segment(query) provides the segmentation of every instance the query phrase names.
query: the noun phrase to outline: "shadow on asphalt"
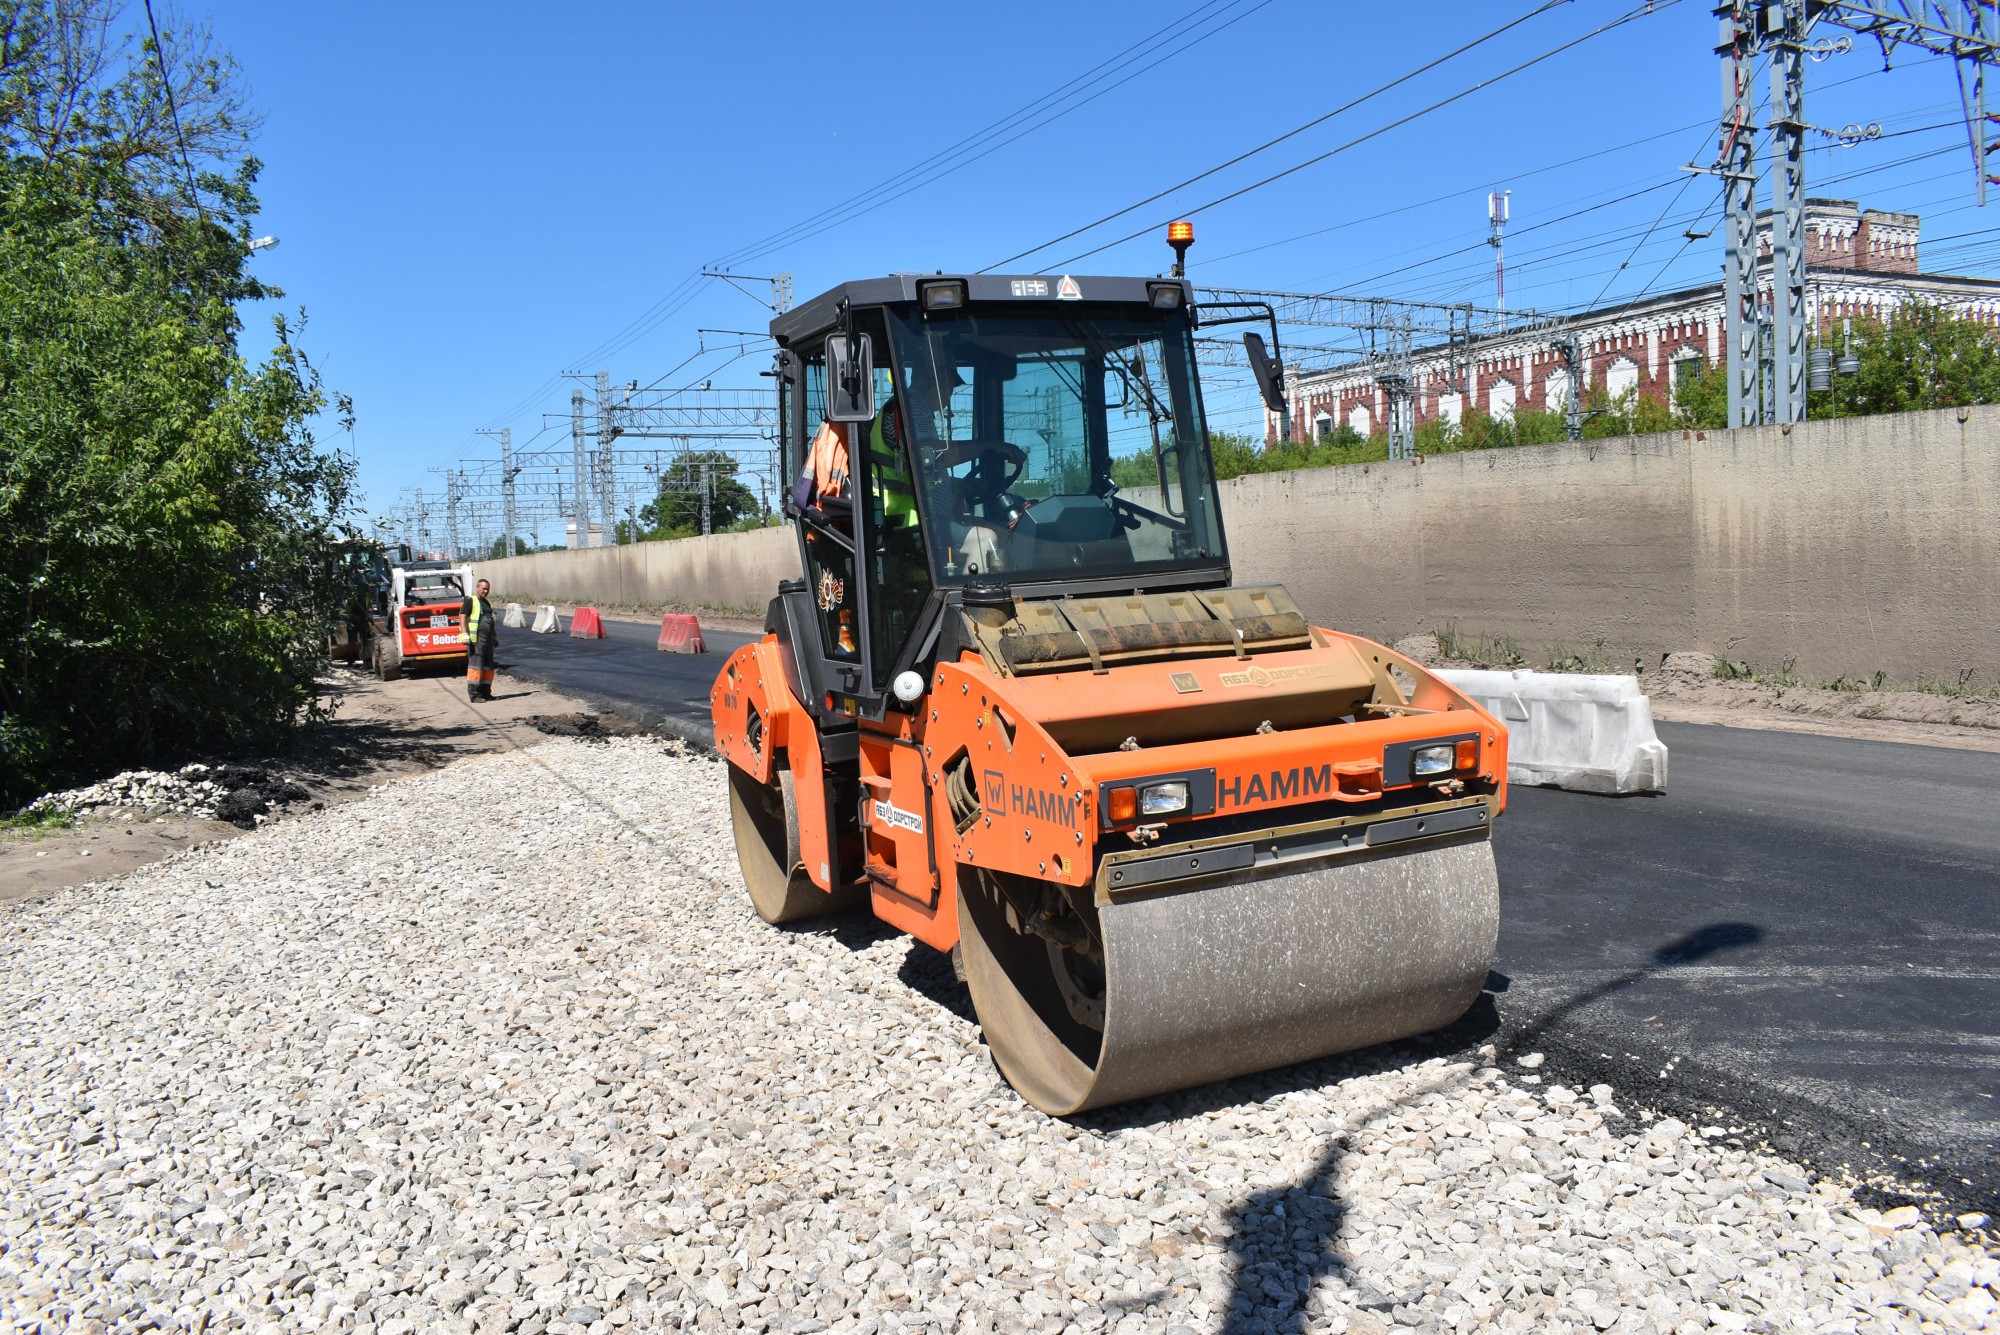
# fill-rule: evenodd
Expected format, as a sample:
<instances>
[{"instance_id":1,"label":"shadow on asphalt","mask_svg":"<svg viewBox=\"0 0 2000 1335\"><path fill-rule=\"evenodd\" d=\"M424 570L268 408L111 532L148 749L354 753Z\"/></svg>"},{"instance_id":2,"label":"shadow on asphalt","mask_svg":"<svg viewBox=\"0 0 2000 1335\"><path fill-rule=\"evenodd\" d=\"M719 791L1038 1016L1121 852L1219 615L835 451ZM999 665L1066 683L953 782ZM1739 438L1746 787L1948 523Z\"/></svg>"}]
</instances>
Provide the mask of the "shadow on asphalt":
<instances>
[{"instance_id":1,"label":"shadow on asphalt","mask_svg":"<svg viewBox=\"0 0 2000 1335\"><path fill-rule=\"evenodd\" d=\"M1722 951L1753 946L1764 940L1767 931L1756 924L1728 921L1705 925L1654 949L1648 963L1629 970L1570 997L1537 1018L1513 1037L1512 1047L1528 1047L1578 1011L1649 978L1675 968L1699 962Z\"/></svg>"}]
</instances>

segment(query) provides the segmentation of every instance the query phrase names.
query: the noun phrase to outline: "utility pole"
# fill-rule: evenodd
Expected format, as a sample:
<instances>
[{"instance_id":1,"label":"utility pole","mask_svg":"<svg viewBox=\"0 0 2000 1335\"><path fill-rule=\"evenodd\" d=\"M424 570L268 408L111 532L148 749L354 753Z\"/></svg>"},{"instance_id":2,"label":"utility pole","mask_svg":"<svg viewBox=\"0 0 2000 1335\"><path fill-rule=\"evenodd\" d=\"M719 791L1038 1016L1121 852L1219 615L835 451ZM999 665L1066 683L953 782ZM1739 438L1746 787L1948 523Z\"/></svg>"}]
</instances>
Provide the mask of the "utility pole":
<instances>
[{"instance_id":1,"label":"utility pole","mask_svg":"<svg viewBox=\"0 0 2000 1335\"><path fill-rule=\"evenodd\" d=\"M501 428L497 430L483 429L477 433L499 439L501 452L501 478L503 521L503 555L510 557L517 554L516 533L517 519L516 492L516 478L522 470L512 465L511 428Z\"/></svg>"},{"instance_id":2,"label":"utility pole","mask_svg":"<svg viewBox=\"0 0 2000 1335\"><path fill-rule=\"evenodd\" d=\"M1753 53L1756 46L1749 0L1723 0L1713 9L1721 27L1717 50L1722 60L1723 119L1721 123L1718 168L1724 179L1725 209L1725 331L1727 343L1728 425L1733 428L1751 424L1757 402L1756 307L1757 303L1755 201Z\"/></svg>"},{"instance_id":3,"label":"utility pole","mask_svg":"<svg viewBox=\"0 0 2000 1335\"><path fill-rule=\"evenodd\" d=\"M1804 420L1807 388L1803 139L1808 130L1803 107L1805 56L1819 59L1846 49L1846 42L1808 42L1817 25L1826 24L1877 40L1887 66L1891 53L1904 45L1953 60L1971 145L1979 202L1985 204L1990 153L1983 79L1987 66L2000 65L2000 16L1990 0L1719 0L1712 10L1719 22L1723 104L1718 172L1724 178L1726 203L1725 330L1729 356L1729 425ZM1760 316L1756 276L1756 224L1752 66L1755 56L1767 51L1772 61L1773 184L1769 383L1760 384ZM1820 131L1848 143L1846 132Z\"/></svg>"},{"instance_id":4,"label":"utility pole","mask_svg":"<svg viewBox=\"0 0 2000 1335\"><path fill-rule=\"evenodd\" d=\"M608 372L600 370L595 376L598 454L596 479L600 512L607 530L603 535L605 545L615 544L616 501L615 490L616 469L615 441L620 432L613 419L614 410Z\"/></svg>"},{"instance_id":5,"label":"utility pole","mask_svg":"<svg viewBox=\"0 0 2000 1335\"><path fill-rule=\"evenodd\" d=\"M1385 368L1376 374L1376 384L1384 391L1388 444L1388 458L1393 459L1414 459L1417 454L1415 438L1415 408L1414 331L1408 314L1404 313L1387 322L1385 334L1388 347Z\"/></svg>"},{"instance_id":6,"label":"utility pole","mask_svg":"<svg viewBox=\"0 0 2000 1335\"><path fill-rule=\"evenodd\" d=\"M1554 344L1563 361L1566 381L1565 437L1571 441L1581 440L1584 417L1583 402L1586 366L1585 352L1576 334L1572 331Z\"/></svg>"},{"instance_id":7,"label":"utility pole","mask_svg":"<svg viewBox=\"0 0 2000 1335\"><path fill-rule=\"evenodd\" d=\"M588 480L589 464L585 425L585 396L580 388L572 392L573 487L575 502L573 509L575 529L573 547L579 550L589 547L589 517Z\"/></svg>"},{"instance_id":8,"label":"utility pole","mask_svg":"<svg viewBox=\"0 0 2000 1335\"><path fill-rule=\"evenodd\" d=\"M1766 40L1771 52L1772 216L1771 380L1763 398L1771 407L1764 421L1786 423L1804 421L1806 416L1807 333L1805 303L1805 251L1803 218L1805 201L1803 92L1804 78L1804 0L1787 0L1765 8Z\"/></svg>"},{"instance_id":9,"label":"utility pole","mask_svg":"<svg viewBox=\"0 0 2000 1335\"><path fill-rule=\"evenodd\" d=\"M458 520L460 498L459 487L462 476L459 472L446 471L447 491L447 511L446 524L447 560L456 560L460 550L460 540Z\"/></svg>"}]
</instances>

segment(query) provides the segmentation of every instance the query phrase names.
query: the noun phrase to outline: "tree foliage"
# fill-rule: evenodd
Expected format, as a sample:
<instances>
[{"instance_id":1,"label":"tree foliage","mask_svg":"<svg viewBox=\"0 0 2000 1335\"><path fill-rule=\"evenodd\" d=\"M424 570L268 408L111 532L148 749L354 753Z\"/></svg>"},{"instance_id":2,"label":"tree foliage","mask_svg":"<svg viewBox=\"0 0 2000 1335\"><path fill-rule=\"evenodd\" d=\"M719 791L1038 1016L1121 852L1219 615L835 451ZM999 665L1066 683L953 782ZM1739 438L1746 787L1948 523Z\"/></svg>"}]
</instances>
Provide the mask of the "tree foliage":
<instances>
[{"instance_id":1,"label":"tree foliage","mask_svg":"<svg viewBox=\"0 0 2000 1335\"><path fill-rule=\"evenodd\" d=\"M1854 376L1836 376L1832 390L1808 392L1808 420L1975 405L2000 401L2000 348L1991 327L1952 308L1911 293L1889 319L1855 320L1851 347L1860 365ZM1692 372L1678 387L1680 424L1702 429L1721 429L1727 426L1727 366L1715 365ZM1838 357L1848 349L1844 333L1830 330L1814 338L1813 347L1825 346Z\"/></svg>"},{"instance_id":2,"label":"tree foliage","mask_svg":"<svg viewBox=\"0 0 2000 1335\"><path fill-rule=\"evenodd\" d=\"M744 521L761 521L764 511L758 496L737 478L738 460L726 451L712 450L685 452L661 470L656 497L638 512L641 540L679 538L702 533L703 490L708 491L709 531L720 532L744 526Z\"/></svg>"},{"instance_id":3,"label":"tree foliage","mask_svg":"<svg viewBox=\"0 0 2000 1335\"><path fill-rule=\"evenodd\" d=\"M0 0L0 333L0 758L0 805L15 805L48 787L196 748L272 738L313 710L315 673L342 594L332 547L352 476L348 464L319 450L309 426L328 399L288 320L274 319L269 348L255 366L240 355L238 302L271 294L245 272L257 163L236 153L246 127L231 65L185 34L166 34L190 163L204 165L190 196L150 41L116 35L117 7L88 0Z\"/></svg>"}]
</instances>

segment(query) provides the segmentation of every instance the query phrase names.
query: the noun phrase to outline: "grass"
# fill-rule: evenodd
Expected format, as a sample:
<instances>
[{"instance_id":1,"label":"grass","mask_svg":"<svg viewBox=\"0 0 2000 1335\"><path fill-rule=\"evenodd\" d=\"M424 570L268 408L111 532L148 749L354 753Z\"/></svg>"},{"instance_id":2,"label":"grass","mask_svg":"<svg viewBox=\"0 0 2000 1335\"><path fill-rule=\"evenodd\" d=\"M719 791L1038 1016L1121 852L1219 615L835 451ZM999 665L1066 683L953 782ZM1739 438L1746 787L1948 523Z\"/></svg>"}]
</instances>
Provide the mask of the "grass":
<instances>
[{"instance_id":1,"label":"grass","mask_svg":"<svg viewBox=\"0 0 2000 1335\"><path fill-rule=\"evenodd\" d=\"M73 828L78 824L74 814L66 811L30 807L0 816L0 832L38 834Z\"/></svg>"},{"instance_id":2,"label":"grass","mask_svg":"<svg viewBox=\"0 0 2000 1335\"><path fill-rule=\"evenodd\" d=\"M1865 675L1843 673L1829 680L1807 677L1796 670L1796 657L1788 657L1774 669L1758 669L1746 661L1719 657L1714 660L1712 671L1719 679L1744 681L1784 688L1809 688L1854 693L1893 691L1922 693L1957 699L1994 698L1996 689L1980 687L1977 668L1962 667L1954 678L1946 680L1928 678L1921 675L1912 683L1892 681L1884 670Z\"/></svg>"},{"instance_id":3,"label":"grass","mask_svg":"<svg viewBox=\"0 0 2000 1335\"><path fill-rule=\"evenodd\" d=\"M1517 642L1510 637L1472 636L1461 631L1456 621L1449 621L1436 632L1440 653L1444 658L1500 667L1511 668L1525 666L1526 660Z\"/></svg>"}]
</instances>

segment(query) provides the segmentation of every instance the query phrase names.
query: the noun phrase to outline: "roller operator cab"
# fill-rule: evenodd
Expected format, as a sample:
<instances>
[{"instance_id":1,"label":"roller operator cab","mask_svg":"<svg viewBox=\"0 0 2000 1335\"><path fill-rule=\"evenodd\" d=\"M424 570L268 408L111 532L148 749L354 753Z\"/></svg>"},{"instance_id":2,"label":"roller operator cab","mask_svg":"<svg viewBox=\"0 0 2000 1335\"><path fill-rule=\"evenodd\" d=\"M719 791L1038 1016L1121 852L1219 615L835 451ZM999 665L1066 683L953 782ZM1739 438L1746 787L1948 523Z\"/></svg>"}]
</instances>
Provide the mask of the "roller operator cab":
<instances>
[{"instance_id":1,"label":"roller operator cab","mask_svg":"<svg viewBox=\"0 0 2000 1335\"><path fill-rule=\"evenodd\" d=\"M780 585L761 640L731 655L711 693L717 744L728 761L737 852L754 905L772 923L864 909L957 959L1000 1070L1036 1106L1058 1115L1402 1037L1451 1023L1477 998L1495 947L1499 902L1488 833L1505 800L1506 732L1492 717L1416 664L1373 642L1309 624L1281 586L1234 587L1195 364L1193 290L1179 278L938 275L850 282L774 320L785 461L803 578Z\"/></svg>"}]
</instances>

